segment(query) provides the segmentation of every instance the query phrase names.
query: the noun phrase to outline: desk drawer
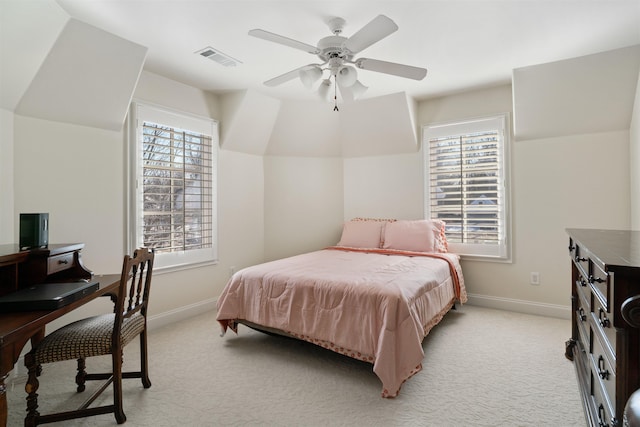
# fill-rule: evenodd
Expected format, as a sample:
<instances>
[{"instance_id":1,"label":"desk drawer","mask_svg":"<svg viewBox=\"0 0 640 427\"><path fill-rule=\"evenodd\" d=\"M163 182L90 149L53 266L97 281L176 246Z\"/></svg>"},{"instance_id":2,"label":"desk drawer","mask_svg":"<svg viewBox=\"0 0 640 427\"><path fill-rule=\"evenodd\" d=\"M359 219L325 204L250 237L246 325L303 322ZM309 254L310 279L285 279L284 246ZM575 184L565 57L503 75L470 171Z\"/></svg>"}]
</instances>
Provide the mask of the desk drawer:
<instances>
[{"instance_id":1,"label":"desk drawer","mask_svg":"<svg viewBox=\"0 0 640 427\"><path fill-rule=\"evenodd\" d=\"M74 253L72 252L66 253L49 257L47 261L47 273L50 275L55 273L61 271L68 269L72 267L74 263Z\"/></svg>"}]
</instances>

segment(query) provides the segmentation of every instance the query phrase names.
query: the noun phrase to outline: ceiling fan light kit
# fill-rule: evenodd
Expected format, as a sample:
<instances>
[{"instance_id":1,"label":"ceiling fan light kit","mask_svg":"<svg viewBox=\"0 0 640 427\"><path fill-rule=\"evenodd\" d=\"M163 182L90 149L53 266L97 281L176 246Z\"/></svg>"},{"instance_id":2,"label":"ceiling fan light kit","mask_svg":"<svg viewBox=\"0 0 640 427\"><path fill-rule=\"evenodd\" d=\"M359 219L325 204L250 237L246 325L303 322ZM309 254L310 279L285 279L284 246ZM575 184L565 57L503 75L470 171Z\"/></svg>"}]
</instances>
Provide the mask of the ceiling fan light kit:
<instances>
[{"instance_id":1,"label":"ceiling fan light kit","mask_svg":"<svg viewBox=\"0 0 640 427\"><path fill-rule=\"evenodd\" d=\"M299 75L300 79L304 85L307 89L311 89L314 83L318 81L322 76L323 72L320 67L315 66L299 70Z\"/></svg>"},{"instance_id":2,"label":"ceiling fan light kit","mask_svg":"<svg viewBox=\"0 0 640 427\"><path fill-rule=\"evenodd\" d=\"M319 95L326 99L333 78L335 86L334 93L335 106L333 111L338 111L337 104L337 89L339 88L343 99L353 100L361 96L368 89L358 79L356 68L417 80L421 80L427 75L427 69L375 59L363 58L354 59L354 55L398 30L398 26L389 18L380 14L349 38L340 35L346 21L341 18L333 18L327 24L334 35L325 37L319 40L315 46L260 29L249 30L249 35L304 51L318 56L323 62L319 64L310 64L263 82L267 86L277 86L299 77L305 88L312 89L314 84L321 79L325 71L329 71L329 77L322 80L318 90Z\"/></svg>"},{"instance_id":3,"label":"ceiling fan light kit","mask_svg":"<svg viewBox=\"0 0 640 427\"><path fill-rule=\"evenodd\" d=\"M357 79L357 73L354 67L350 66L344 66L339 69L337 77L338 83L342 86L347 87L351 87L356 83Z\"/></svg>"}]
</instances>

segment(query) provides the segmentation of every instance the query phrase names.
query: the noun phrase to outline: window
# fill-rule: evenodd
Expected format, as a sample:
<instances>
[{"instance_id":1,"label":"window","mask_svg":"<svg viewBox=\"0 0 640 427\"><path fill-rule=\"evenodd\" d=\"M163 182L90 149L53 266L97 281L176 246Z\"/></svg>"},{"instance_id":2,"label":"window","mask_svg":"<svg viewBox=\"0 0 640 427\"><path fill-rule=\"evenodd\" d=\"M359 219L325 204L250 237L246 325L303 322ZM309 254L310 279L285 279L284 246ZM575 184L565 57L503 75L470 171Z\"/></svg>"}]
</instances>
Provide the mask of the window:
<instances>
[{"instance_id":1,"label":"window","mask_svg":"<svg viewBox=\"0 0 640 427\"><path fill-rule=\"evenodd\" d=\"M155 268L181 267L217 261L216 172L218 138L217 123L210 119L191 116L143 104L133 103L130 116L131 139L131 170L130 219L131 249L142 246L154 248L156 252Z\"/></svg>"},{"instance_id":2,"label":"window","mask_svg":"<svg viewBox=\"0 0 640 427\"><path fill-rule=\"evenodd\" d=\"M425 181L425 214L427 218L440 219L446 222L446 234L450 250L462 255L486 257L505 260L510 259L508 225L509 204L507 194L507 159L506 150L508 141L507 114L499 116L452 123L424 126L423 131L423 142Z\"/></svg>"}]
</instances>

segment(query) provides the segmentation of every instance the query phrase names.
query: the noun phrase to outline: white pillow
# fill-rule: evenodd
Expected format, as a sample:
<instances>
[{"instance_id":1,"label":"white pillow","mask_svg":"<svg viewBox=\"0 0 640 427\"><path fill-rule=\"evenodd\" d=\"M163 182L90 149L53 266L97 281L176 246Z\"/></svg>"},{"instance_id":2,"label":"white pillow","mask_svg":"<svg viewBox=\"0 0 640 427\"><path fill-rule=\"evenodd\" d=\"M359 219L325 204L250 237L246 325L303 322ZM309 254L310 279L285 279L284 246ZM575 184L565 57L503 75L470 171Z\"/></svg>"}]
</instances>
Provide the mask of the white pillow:
<instances>
[{"instance_id":1,"label":"white pillow","mask_svg":"<svg viewBox=\"0 0 640 427\"><path fill-rule=\"evenodd\" d=\"M409 251L428 252L437 252L436 241L436 237L434 231L435 224L429 220L397 220L399 221L387 223L384 232L384 248Z\"/></svg>"},{"instance_id":2,"label":"white pillow","mask_svg":"<svg viewBox=\"0 0 640 427\"><path fill-rule=\"evenodd\" d=\"M357 248L380 248L382 233L385 223L381 221L350 221L344 223L341 239L337 245L341 246Z\"/></svg>"}]
</instances>

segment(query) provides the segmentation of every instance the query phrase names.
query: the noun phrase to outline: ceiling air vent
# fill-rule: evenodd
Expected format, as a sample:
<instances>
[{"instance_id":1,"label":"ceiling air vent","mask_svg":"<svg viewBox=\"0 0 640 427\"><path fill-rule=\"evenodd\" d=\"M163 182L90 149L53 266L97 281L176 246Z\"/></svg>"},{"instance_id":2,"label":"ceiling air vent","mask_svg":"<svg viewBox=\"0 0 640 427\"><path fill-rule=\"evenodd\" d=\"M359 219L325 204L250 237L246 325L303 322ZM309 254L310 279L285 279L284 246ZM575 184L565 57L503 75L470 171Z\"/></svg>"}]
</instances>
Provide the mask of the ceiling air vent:
<instances>
[{"instance_id":1,"label":"ceiling air vent","mask_svg":"<svg viewBox=\"0 0 640 427\"><path fill-rule=\"evenodd\" d=\"M241 62L225 54L218 50L211 47L207 47L194 53L199 54L204 57L220 64L226 67L234 67Z\"/></svg>"}]
</instances>

